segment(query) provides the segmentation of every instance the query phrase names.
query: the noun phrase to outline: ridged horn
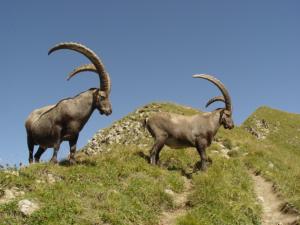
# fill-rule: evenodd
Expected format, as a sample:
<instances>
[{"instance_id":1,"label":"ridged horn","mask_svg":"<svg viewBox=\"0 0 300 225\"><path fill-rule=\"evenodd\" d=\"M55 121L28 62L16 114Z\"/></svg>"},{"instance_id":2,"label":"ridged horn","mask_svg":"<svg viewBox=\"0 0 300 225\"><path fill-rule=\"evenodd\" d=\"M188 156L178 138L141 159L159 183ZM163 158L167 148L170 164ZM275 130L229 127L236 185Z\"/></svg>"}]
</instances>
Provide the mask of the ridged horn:
<instances>
[{"instance_id":1,"label":"ridged horn","mask_svg":"<svg viewBox=\"0 0 300 225\"><path fill-rule=\"evenodd\" d=\"M231 99L229 94L223 83L211 75L203 74L197 74L192 76L195 78L200 78L205 79L211 82L217 86L222 93L224 97L226 110L232 111Z\"/></svg>"},{"instance_id":2,"label":"ridged horn","mask_svg":"<svg viewBox=\"0 0 300 225\"><path fill-rule=\"evenodd\" d=\"M74 76L81 72L93 72L97 73L97 70L95 66L93 65L95 64L87 64L80 66L76 68L68 75L67 80L69 80ZM110 78L109 76L107 77L110 85L111 85ZM110 93L111 87L109 87L109 92L107 93Z\"/></svg>"},{"instance_id":3,"label":"ridged horn","mask_svg":"<svg viewBox=\"0 0 300 225\"><path fill-rule=\"evenodd\" d=\"M88 72L93 72L97 73L97 69L95 68L94 64L86 64L81 66L80 66L76 68L68 75L67 80L70 80L72 77L81 72L90 71Z\"/></svg>"},{"instance_id":4,"label":"ridged horn","mask_svg":"<svg viewBox=\"0 0 300 225\"><path fill-rule=\"evenodd\" d=\"M225 103L225 100L223 96L217 96L213 98L208 101L205 107L207 108L209 105L217 101L220 101Z\"/></svg>"},{"instance_id":5,"label":"ridged horn","mask_svg":"<svg viewBox=\"0 0 300 225\"><path fill-rule=\"evenodd\" d=\"M65 43L61 43L56 45L52 48L49 50L48 55L57 50L64 49L68 49L73 50L82 54L86 56L93 64L100 79L100 90L108 94L110 93L110 80L109 75L106 71L103 64L98 56L90 49L83 45L79 43L71 42L67 42Z\"/></svg>"}]
</instances>

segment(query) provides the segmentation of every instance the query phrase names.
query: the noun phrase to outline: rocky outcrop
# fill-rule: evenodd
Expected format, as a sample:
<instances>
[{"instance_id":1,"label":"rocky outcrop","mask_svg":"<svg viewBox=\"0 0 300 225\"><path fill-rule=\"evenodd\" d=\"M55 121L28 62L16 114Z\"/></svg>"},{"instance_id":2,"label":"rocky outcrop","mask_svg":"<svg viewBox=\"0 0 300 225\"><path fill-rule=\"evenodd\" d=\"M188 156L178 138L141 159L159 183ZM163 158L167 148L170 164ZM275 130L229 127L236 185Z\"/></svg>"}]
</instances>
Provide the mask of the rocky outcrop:
<instances>
[{"instance_id":1,"label":"rocky outcrop","mask_svg":"<svg viewBox=\"0 0 300 225\"><path fill-rule=\"evenodd\" d=\"M244 128L251 134L257 138L257 139L262 140L266 139L266 138L270 132L270 128L268 122L264 119L258 119L254 116L253 126L248 126Z\"/></svg>"},{"instance_id":2,"label":"rocky outcrop","mask_svg":"<svg viewBox=\"0 0 300 225\"><path fill-rule=\"evenodd\" d=\"M138 109L134 112L125 117L117 122L113 123L111 127L98 131L83 150L86 154L91 155L101 152L106 151L110 151L112 146L115 144L130 145L136 145L141 148L147 146L147 144L150 140L150 135L143 126L143 122L147 117L156 112L161 112L162 105L153 103Z\"/></svg>"}]
</instances>

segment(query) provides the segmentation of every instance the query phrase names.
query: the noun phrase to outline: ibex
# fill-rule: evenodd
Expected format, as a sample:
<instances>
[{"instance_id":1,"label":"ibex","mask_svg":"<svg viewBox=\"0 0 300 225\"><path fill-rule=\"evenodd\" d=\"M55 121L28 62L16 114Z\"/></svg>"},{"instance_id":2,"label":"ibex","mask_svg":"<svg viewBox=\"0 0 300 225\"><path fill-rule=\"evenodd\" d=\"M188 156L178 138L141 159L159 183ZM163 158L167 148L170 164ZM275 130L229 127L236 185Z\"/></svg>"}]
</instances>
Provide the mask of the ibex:
<instances>
[{"instance_id":1,"label":"ibex","mask_svg":"<svg viewBox=\"0 0 300 225\"><path fill-rule=\"evenodd\" d=\"M69 75L68 80L80 72L87 71L92 71L98 74L100 81L100 88L92 88L73 97L64 99L53 105L46 106L42 108L34 110L28 117L25 124L27 135L27 140L29 152L29 163L33 163L33 157L34 145L39 145L39 149L34 156L35 162L39 162L41 156L47 148L53 148L53 155L50 162L57 163L57 154L62 141L69 141L70 151L70 156L69 160L71 164L75 163L76 144L78 139L79 133L89 119L94 110L97 109L101 114L110 115L112 112L112 107L109 99L111 84L109 75L106 71L103 64L96 54L90 49L83 45L78 43L69 42L67 43L60 43L49 50L48 55L57 50L64 49L69 49L80 53L86 56L92 63L78 67Z\"/></svg>"},{"instance_id":2,"label":"ibex","mask_svg":"<svg viewBox=\"0 0 300 225\"><path fill-rule=\"evenodd\" d=\"M194 78L203 78L213 83L219 88L223 95L210 99L206 105L207 108L212 102L221 101L225 103L225 108L220 108L210 112L195 114L197 115L187 116L163 112L159 112L144 121L146 127L155 140L155 142L150 153L150 164L157 164L161 149L166 145L172 148L195 147L200 155L201 161L200 170L206 170L207 164L206 148L210 145L220 126L222 125L226 129L231 129L234 127L234 123L232 119L232 109L230 96L224 85L217 79L210 75L203 74L199 75L193 75Z\"/></svg>"}]
</instances>

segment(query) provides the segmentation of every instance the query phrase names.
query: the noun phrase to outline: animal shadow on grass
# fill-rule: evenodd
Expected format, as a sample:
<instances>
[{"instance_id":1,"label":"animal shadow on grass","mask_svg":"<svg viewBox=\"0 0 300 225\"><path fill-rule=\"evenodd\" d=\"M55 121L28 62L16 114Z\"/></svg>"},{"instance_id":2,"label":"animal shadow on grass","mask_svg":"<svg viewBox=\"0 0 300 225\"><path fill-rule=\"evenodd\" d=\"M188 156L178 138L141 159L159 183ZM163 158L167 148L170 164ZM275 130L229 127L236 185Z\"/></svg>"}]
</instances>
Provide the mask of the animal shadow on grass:
<instances>
[{"instance_id":1,"label":"animal shadow on grass","mask_svg":"<svg viewBox=\"0 0 300 225\"><path fill-rule=\"evenodd\" d=\"M59 164L60 166L71 167L69 166L79 165L83 165L93 167L94 167L98 164L96 162L90 159L76 160L76 164L71 164L68 159L64 159L60 161Z\"/></svg>"},{"instance_id":2,"label":"animal shadow on grass","mask_svg":"<svg viewBox=\"0 0 300 225\"><path fill-rule=\"evenodd\" d=\"M186 169L182 168L172 165L172 162L169 160L163 162L159 161L158 166L159 166L166 169L170 171L178 171L180 172L182 176L184 176L189 179L191 179L193 174L199 171L197 162L193 168L188 168ZM137 151L139 152L134 153L138 156L142 158L148 163L150 163L150 156L146 154L142 151Z\"/></svg>"},{"instance_id":3,"label":"animal shadow on grass","mask_svg":"<svg viewBox=\"0 0 300 225\"><path fill-rule=\"evenodd\" d=\"M143 151L139 151L135 153L136 155L142 158L149 163L150 163L150 156L146 155Z\"/></svg>"}]
</instances>

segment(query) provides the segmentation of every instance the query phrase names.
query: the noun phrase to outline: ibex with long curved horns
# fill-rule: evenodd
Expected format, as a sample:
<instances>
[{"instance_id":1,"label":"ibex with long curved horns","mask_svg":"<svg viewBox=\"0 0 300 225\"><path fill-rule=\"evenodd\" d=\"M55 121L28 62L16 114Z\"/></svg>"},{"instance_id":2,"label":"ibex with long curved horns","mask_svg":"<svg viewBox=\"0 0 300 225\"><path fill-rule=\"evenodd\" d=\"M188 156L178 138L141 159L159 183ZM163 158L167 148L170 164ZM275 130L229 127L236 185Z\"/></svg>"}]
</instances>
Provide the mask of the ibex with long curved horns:
<instances>
[{"instance_id":1,"label":"ibex with long curved horns","mask_svg":"<svg viewBox=\"0 0 300 225\"><path fill-rule=\"evenodd\" d=\"M98 74L100 81L100 88L93 88L81 93L74 97L61 100L55 105L50 105L33 111L27 118L25 125L27 132L27 140L29 152L29 162L33 163L33 155L34 145L39 145L39 149L34 156L35 162L39 162L41 156L47 148L53 148L53 155L50 162L57 163L57 154L62 141L69 141L70 149L70 163L75 163L76 144L78 139L79 133L89 119L94 110L98 109L101 114L110 115L112 112L112 107L109 99L111 84L109 75L106 71L103 64L96 54L90 49L83 45L78 43L69 42L58 44L49 50L48 54L61 49L69 49L80 53L87 57L92 63L87 65L80 66L71 73L68 78L69 79L80 72L87 71L92 71Z\"/></svg>"},{"instance_id":2,"label":"ibex with long curved horns","mask_svg":"<svg viewBox=\"0 0 300 225\"><path fill-rule=\"evenodd\" d=\"M231 129L234 127L234 123L232 119L232 109L230 96L224 85L217 79L210 75L203 74L199 75L195 75L192 77L205 79L213 83L219 88L223 95L212 98L206 105L207 108L212 102L221 101L225 103L225 108L216 109L212 112L201 113L191 116L187 116L164 112L160 112L145 120L145 125L155 140L155 142L150 153L150 164L157 164L159 158L159 154L164 145L166 145L172 148L191 147L196 147L201 159L201 170L205 170L207 166L207 162L206 149L211 143L218 130L221 125L226 129Z\"/></svg>"}]
</instances>

